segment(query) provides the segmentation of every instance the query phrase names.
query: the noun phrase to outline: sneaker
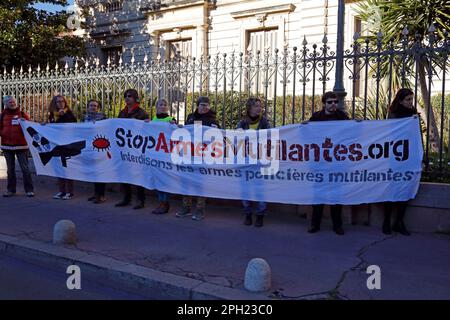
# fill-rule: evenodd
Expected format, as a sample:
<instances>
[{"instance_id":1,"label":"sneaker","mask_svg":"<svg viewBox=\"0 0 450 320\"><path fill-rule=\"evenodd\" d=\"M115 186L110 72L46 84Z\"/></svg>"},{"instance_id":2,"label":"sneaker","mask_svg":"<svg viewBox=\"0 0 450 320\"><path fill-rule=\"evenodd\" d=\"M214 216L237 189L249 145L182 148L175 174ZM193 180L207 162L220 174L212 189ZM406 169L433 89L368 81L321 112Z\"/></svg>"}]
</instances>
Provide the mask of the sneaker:
<instances>
[{"instance_id":1,"label":"sneaker","mask_svg":"<svg viewBox=\"0 0 450 320\"><path fill-rule=\"evenodd\" d=\"M342 227L337 227L339 228L334 228L335 233L338 235L344 235L345 233Z\"/></svg>"},{"instance_id":2,"label":"sneaker","mask_svg":"<svg viewBox=\"0 0 450 320\"><path fill-rule=\"evenodd\" d=\"M191 214L191 208L189 207L182 207L181 211L180 211L176 213L176 217L183 217L190 216Z\"/></svg>"},{"instance_id":3,"label":"sneaker","mask_svg":"<svg viewBox=\"0 0 450 320\"><path fill-rule=\"evenodd\" d=\"M8 191L2 195L4 196L2 197L11 197L15 195L15 193L13 192Z\"/></svg>"},{"instance_id":4,"label":"sneaker","mask_svg":"<svg viewBox=\"0 0 450 320\"><path fill-rule=\"evenodd\" d=\"M92 201L97 200L97 196L93 195L95 196L92 196L87 199L88 201Z\"/></svg>"},{"instance_id":5,"label":"sneaker","mask_svg":"<svg viewBox=\"0 0 450 320\"><path fill-rule=\"evenodd\" d=\"M192 219L198 221L202 220L203 218L204 220L204 209L197 209L192 216Z\"/></svg>"},{"instance_id":6,"label":"sneaker","mask_svg":"<svg viewBox=\"0 0 450 320\"><path fill-rule=\"evenodd\" d=\"M64 200L69 200L73 198L74 196L75 195L71 193L67 193L61 198Z\"/></svg>"},{"instance_id":7,"label":"sneaker","mask_svg":"<svg viewBox=\"0 0 450 320\"><path fill-rule=\"evenodd\" d=\"M34 197L34 192L27 192L26 195L28 197Z\"/></svg>"},{"instance_id":8,"label":"sneaker","mask_svg":"<svg viewBox=\"0 0 450 320\"><path fill-rule=\"evenodd\" d=\"M53 196L53 199L63 199L63 197L67 194L63 192L59 192Z\"/></svg>"}]
</instances>

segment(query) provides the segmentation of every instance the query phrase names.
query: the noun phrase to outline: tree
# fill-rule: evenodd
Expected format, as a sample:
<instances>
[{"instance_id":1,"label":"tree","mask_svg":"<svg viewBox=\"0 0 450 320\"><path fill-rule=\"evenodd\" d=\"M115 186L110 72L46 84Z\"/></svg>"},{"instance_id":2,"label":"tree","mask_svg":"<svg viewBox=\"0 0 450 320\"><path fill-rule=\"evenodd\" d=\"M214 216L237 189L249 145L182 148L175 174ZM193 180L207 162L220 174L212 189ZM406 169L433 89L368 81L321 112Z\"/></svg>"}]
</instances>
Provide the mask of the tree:
<instances>
[{"instance_id":1,"label":"tree","mask_svg":"<svg viewBox=\"0 0 450 320\"><path fill-rule=\"evenodd\" d=\"M383 47L387 49L394 44L399 44L406 48L413 48L432 35L435 44L444 39L446 32L450 32L450 1L446 0L366 0L359 4L357 10L362 21L366 22L367 28L372 37L376 37L377 33L381 31L383 35ZM417 74L419 82L421 95L425 106L423 111L426 116L423 120L430 131L430 141L432 150L436 151L440 148L439 135L433 110L429 97L429 89L427 85L427 74L433 71L428 67L432 64L442 68L442 61L438 54L434 56L433 63L430 63L430 55L426 55L426 49L423 54L407 61L401 56L396 57L393 63L393 80L391 85L394 92L402 85L411 86L409 81L403 81L402 68L406 67L406 73L414 76L414 63L418 62ZM384 61L381 70L381 76L387 76L389 72L389 61Z\"/></svg>"},{"instance_id":2,"label":"tree","mask_svg":"<svg viewBox=\"0 0 450 320\"><path fill-rule=\"evenodd\" d=\"M0 66L6 66L7 68L23 66L25 69L29 66L36 67L39 63L42 67L48 63L53 66L56 62L65 56L82 56L84 52L84 39L71 35L66 28L66 21L70 14L65 11L53 13L34 8L33 5L36 1L21 0L0 0ZM44 0L43 2L58 5L67 5L67 0Z\"/></svg>"}]
</instances>

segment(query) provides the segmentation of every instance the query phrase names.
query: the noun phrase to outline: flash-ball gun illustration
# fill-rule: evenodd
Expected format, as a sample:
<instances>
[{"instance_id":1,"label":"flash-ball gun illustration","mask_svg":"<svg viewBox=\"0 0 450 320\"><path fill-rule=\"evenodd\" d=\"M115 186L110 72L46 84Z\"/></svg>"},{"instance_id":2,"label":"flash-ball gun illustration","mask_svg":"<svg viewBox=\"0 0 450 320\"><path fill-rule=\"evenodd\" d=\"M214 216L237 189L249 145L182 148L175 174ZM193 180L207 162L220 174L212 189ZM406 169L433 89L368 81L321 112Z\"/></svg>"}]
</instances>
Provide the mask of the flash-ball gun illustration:
<instances>
[{"instance_id":1,"label":"flash-ball gun illustration","mask_svg":"<svg viewBox=\"0 0 450 320\"><path fill-rule=\"evenodd\" d=\"M38 150L41 161L44 166L54 157L61 157L61 162L63 167L67 167L67 160L74 156L79 155L86 145L86 141L79 141L64 145L57 145L52 143L45 137L40 135L36 130L31 127L27 127L27 131L33 139L32 145Z\"/></svg>"}]
</instances>

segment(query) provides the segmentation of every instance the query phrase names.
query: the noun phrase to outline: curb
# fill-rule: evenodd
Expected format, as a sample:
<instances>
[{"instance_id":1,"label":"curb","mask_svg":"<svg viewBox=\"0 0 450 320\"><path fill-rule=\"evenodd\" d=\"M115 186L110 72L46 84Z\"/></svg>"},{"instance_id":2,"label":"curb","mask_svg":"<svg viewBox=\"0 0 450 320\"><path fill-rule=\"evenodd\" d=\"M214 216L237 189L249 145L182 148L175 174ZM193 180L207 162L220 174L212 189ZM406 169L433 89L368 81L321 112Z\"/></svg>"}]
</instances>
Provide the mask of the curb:
<instances>
[{"instance_id":1,"label":"curb","mask_svg":"<svg viewBox=\"0 0 450 320\"><path fill-rule=\"evenodd\" d=\"M140 295L148 299L179 300L266 300L270 299L263 293L254 293L248 292L243 289L237 289L218 286L198 280L159 271L114 259L103 255L88 253L78 250L27 239L22 239L0 234L0 252L8 256L49 268L65 269L70 265L77 265L81 270L82 275L106 286L126 291Z\"/></svg>"}]
</instances>

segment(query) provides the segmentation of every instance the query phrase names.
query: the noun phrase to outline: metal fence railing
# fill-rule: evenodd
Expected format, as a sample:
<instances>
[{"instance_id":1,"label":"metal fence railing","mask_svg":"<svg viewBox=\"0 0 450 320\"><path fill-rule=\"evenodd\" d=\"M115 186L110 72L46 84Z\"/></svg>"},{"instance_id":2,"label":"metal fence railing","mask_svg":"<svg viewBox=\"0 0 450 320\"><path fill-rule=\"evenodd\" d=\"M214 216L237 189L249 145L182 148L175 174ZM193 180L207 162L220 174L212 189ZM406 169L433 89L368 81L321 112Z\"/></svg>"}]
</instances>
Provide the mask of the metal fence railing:
<instances>
[{"instance_id":1,"label":"metal fence railing","mask_svg":"<svg viewBox=\"0 0 450 320\"><path fill-rule=\"evenodd\" d=\"M68 65L42 68L4 69L0 77L0 95L13 94L18 101L19 105L37 121L45 120L48 104L54 94L62 94L67 97L73 111L81 118L89 99L100 100L108 117L115 117L124 105L123 92L128 88L135 88L141 93L141 105L154 115L154 105L157 98L166 98L171 106L171 112L181 124L194 108L195 98L200 95L208 95L223 128L234 128L242 114L248 96L258 96L262 99L266 114L273 124L277 126L300 122L309 118L313 112L321 109L320 96L326 91L333 90L336 53L330 50L326 35L321 44L309 46L305 38L300 46L271 52L258 52L254 55L241 53L221 54L196 59L150 60L145 53L141 61L136 61L132 49L130 63L100 65L98 59L75 60L72 68ZM344 52L345 80L347 94L345 103L347 112L354 118L375 119L385 119L387 107L395 94L395 90L401 87L411 87L415 93L415 102L424 124L424 137L425 163L427 167L438 164L440 174L448 169L449 153L450 73L450 44L447 33L439 39L432 34L423 39L419 37L411 40L407 31L403 30L403 40L398 43L384 40L381 34L374 38L360 39L356 34L352 46Z\"/></svg>"}]
</instances>

